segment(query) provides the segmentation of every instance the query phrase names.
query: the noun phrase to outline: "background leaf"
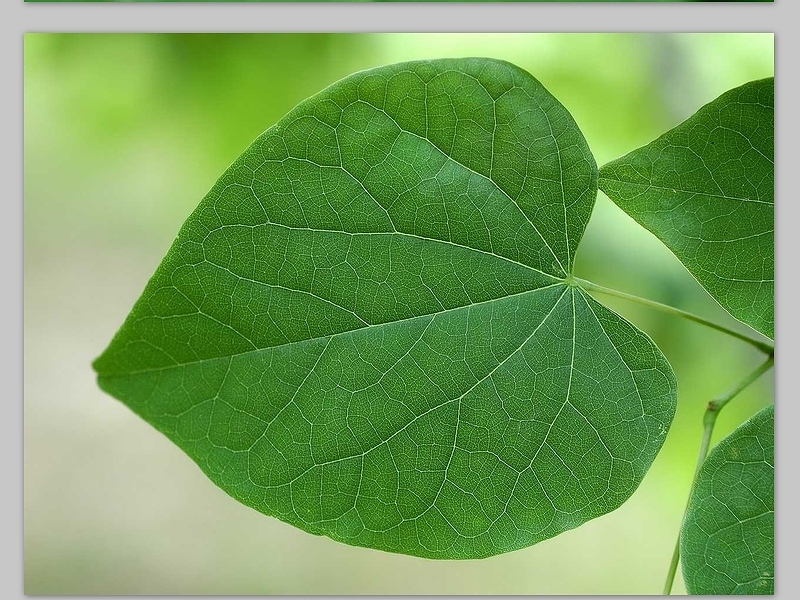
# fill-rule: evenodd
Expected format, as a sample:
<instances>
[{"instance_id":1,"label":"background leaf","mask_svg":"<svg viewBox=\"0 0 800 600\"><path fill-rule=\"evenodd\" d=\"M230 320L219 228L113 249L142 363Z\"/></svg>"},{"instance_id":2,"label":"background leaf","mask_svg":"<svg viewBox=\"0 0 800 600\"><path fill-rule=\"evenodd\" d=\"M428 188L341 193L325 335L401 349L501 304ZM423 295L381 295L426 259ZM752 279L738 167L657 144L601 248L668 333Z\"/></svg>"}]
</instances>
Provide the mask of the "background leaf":
<instances>
[{"instance_id":1,"label":"background leaf","mask_svg":"<svg viewBox=\"0 0 800 600\"><path fill-rule=\"evenodd\" d=\"M774 594L774 405L763 409L717 445L711 452L700 470L681 536L681 552L683 572L688 592L695 594Z\"/></svg>"},{"instance_id":2,"label":"background leaf","mask_svg":"<svg viewBox=\"0 0 800 600\"><path fill-rule=\"evenodd\" d=\"M476 558L528 546L614 509L633 493L661 446L674 413L675 381L668 363L648 337L566 281L596 195L596 167L585 141L568 112L531 76L510 64L484 58L407 63L358 73L307 100L266 132L233 164L192 215L109 348L95 363L100 384L182 447L218 485L244 503L308 531L353 544L435 558Z\"/></svg>"},{"instance_id":3,"label":"background leaf","mask_svg":"<svg viewBox=\"0 0 800 600\"><path fill-rule=\"evenodd\" d=\"M600 188L625 211L664 242L714 298L734 316L770 338L774 335L774 78L749 83L725 93L678 126L649 144L605 165L600 172Z\"/></svg>"}]
</instances>

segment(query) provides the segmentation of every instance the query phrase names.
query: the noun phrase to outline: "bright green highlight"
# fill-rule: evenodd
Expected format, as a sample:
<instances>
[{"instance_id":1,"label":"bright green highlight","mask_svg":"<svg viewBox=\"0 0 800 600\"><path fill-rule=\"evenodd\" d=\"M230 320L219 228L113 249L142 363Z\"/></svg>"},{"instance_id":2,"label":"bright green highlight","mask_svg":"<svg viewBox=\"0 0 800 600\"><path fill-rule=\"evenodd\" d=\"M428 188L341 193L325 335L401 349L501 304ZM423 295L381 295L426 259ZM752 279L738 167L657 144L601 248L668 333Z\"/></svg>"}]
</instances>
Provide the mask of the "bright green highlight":
<instances>
[{"instance_id":1,"label":"bright green highlight","mask_svg":"<svg viewBox=\"0 0 800 600\"><path fill-rule=\"evenodd\" d=\"M485 58L407 63L365 71L342 80L303 103L265 133L231 166L189 219L110 347L95 363L101 387L124 402L186 451L216 484L244 503L308 531L352 544L434 558L478 558L531 545L615 509L633 493L661 447L675 409L675 381L670 366L649 338L571 283L572 260L591 213L597 189L597 167L584 139L569 113L533 77L510 64Z\"/></svg>"},{"instance_id":2,"label":"bright green highlight","mask_svg":"<svg viewBox=\"0 0 800 600\"><path fill-rule=\"evenodd\" d=\"M681 537L681 550L683 573L689 594L774 594L774 406L769 406L758 413L717 445L712 451L700 470L694 487Z\"/></svg>"},{"instance_id":3,"label":"bright green highlight","mask_svg":"<svg viewBox=\"0 0 800 600\"><path fill-rule=\"evenodd\" d=\"M732 315L770 338L774 337L774 79L770 78L745 84L724 94L701 109L686 121L649 144L605 165L600 172L600 188L627 213L661 239L711 295Z\"/></svg>"}]
</instances>

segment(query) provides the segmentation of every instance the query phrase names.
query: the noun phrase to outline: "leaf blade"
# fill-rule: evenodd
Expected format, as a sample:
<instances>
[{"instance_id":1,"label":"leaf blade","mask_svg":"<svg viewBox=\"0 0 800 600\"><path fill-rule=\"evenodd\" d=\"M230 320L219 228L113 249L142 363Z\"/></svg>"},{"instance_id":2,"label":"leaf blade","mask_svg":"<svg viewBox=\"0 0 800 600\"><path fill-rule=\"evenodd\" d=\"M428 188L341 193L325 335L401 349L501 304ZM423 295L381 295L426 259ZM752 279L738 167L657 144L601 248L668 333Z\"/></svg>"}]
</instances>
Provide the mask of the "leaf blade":
<instances>
[{"instance_id":1,"label":"leaf blade","mask_svg":"<svg viewBox=\"0 0 800 600\"><path fill-rule=\"evenodd\" d=\"M100 385L172 439L223 489L243 503L309 531L353 544L435 558L476 558L533 544L616 508L634 491L659 449L674 412L675 381L668 363L647 337L564 280L595 201L597 170L585 140L565 109L531 76L508 64L481 58L400 64L355 74L306 101L263 135L236 161L195 211L107 351L95 363Z\"/></svg>"},{"instance_id":2,"label":"leaf blade","mask_svg":"<svg viewBox=\"0 0 800 600\"><path fill-rule=\"evenodd\" d=\"M699 473L681 535L682 568L688 591L692 594L774 594L774 405L760 411L717 445L709 455Z\"/></svg>"},{"instance_id":3,"label":"leaf blade","mask_svg":"<svg viewBox=\"0 0 800 600\"><path fill-rule=\"evenodd\" d=\"M749 83L729 91L702 108L694 115L653 142L603 166L600 172L599 188L623 210L655 235L668 247L715 300L733 316L770 338L774 335L774 78Z\"/></svg>"}]
</instances>

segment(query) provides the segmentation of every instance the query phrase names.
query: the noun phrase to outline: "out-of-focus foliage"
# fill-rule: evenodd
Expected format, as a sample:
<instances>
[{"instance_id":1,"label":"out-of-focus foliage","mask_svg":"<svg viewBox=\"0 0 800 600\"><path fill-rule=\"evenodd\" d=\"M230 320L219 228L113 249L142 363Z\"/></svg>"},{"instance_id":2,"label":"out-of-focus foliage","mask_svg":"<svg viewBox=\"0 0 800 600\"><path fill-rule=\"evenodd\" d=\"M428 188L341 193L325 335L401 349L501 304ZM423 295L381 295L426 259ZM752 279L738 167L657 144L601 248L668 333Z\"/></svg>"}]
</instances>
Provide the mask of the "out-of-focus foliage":
<instances>
[{"instance_id":1,"label":"out-of-focus foliage","mask_svg":"<svg viewBox=\"0 0 800 600\"><path fill-rule=\"evenodd\" d=\"M573 115L599 165L647 143L732 87L774 74L772 35L425 35L72 35L28 34L25 41L25 585L28 594L61 593L653 593L660 589L678 528L696 456L705 403L758 361L756 351L704 328L616 300L607 303L651 335L673 365L679 384L677 414L663 449L638 491L617 511L531 548L478 562L435 562L350 547L306 534L239 505L217 490L177 448L98 389L88 365L118 326L168 248L181 223L222 172L254 138L303 99L344 76L361 69L417 58L488 56L511 61L534 75ZM663 245L600 194L576 259L577 276L669 303L736 327ZM766 403L771 394L765 378L725 409L717 423L716 441Z\"/></svg>"}]
</instances>

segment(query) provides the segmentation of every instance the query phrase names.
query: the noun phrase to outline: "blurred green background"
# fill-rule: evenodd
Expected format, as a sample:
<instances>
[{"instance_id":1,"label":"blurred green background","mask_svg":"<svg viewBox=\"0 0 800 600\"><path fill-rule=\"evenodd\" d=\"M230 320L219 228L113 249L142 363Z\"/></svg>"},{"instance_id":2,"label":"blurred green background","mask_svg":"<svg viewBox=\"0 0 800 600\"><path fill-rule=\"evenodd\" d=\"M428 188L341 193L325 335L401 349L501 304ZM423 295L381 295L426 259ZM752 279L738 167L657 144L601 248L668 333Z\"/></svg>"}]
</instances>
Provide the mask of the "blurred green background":
<instances>
[{"instance_id":1,"label":"blurred green background","mask_svg":"<svg viewBox=\"0 0 800 600\"><path fill-rule=\"evenodd\" d=\"M615 299L600 298L649 333L671 361L679 381L678 410L665 446L636 494L619 510L533 547L482 561L438 562L351 547L304 533L237 503L213 485L177 447L96 386L90 362L104 349L169 247L179 227L222 172L255 137L303 99L355 70L411 59L476 55L507 59L532 73L573 113L600 165L653 139L732 86L774 74L772 34L337 34L184 34L26 34L25 38L24 125L24 265L25 273L24 540L25 594L314 594L436 594L647 594L660 592L679 526L698 447L705 403L758 363L759 356L748 346L700 326ZM665 302L736 327L665 248L601 194L577 257L576 275L599 283ZM756 384L721 413L715 441L773 398L771 374ZM685 591L679 576L674 591Z\"/></svg>"}]
</instances>

